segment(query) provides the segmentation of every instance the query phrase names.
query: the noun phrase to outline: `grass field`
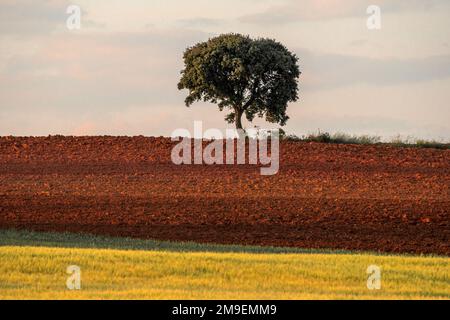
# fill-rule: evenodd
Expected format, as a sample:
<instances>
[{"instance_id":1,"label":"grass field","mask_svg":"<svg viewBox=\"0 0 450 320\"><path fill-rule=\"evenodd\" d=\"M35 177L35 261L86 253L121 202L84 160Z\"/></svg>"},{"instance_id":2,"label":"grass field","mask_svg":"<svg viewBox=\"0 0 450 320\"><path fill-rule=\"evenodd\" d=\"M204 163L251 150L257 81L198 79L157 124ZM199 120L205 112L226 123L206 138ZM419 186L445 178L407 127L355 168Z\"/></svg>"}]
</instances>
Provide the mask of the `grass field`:
<instances>
[{"instance_id":1,"label":"grass field","mask_svg":"<svg viewBox=\"0 0 450 320\"><path fill-rule=\"evenodd\" d=\"M0 231L0 299L225 299L441 299L450 299L450 259L446 257L420 256L396 256L362 253L274 248L204 245L189 243L174 243L145 240L122 239L68 234L59 234L10 231ZM81 269L81 290L67 290L66 285L67 275L66 270L69 265L78 265ZM381 280L382 286L380 290L368 290L366 269L370 264L381 267Z\"/></svg>"}]
</instances>

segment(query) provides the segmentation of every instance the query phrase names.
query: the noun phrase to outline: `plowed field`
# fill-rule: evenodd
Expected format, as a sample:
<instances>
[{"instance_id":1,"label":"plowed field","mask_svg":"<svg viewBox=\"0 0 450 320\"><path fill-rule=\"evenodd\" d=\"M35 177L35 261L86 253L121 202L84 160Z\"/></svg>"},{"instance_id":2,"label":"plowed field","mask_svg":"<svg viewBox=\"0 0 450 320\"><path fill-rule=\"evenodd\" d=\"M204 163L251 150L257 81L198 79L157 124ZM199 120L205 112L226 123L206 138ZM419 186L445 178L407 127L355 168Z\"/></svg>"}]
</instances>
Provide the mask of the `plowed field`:
<instances>
[{"instance_id":1,"label":"plowed field","mask_svg":"<svg viewBox=\"0 0 450 320\"><path fill-rule=\"evenodd\" d=\"M0 138L0 228L29 229L39 231L65 231L169 240L189 240L203 242L381 251L388 252L432 253L450 255L450 150L398 148L381 145L344 145L292 142L280 143L280 169L277 175L261 177L259 167L252 165L173 165L170 159L173 142L166 138L124 137L53 137L27 138L6 137Z\"/></svg>"}]
</instances>

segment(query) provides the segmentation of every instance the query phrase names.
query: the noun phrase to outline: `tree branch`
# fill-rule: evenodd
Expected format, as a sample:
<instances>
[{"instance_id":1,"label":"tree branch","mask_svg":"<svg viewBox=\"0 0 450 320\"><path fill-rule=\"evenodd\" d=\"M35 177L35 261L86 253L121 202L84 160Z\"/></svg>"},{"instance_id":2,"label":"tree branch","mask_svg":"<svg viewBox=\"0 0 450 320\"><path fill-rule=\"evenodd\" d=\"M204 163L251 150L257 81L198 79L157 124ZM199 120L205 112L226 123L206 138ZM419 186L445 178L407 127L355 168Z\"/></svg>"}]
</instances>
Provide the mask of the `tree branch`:
<instances>
[{"instance_id":1,"label":"tree branch","mask_svg":"<svg viewBox=\"0 0 450 320\"><path fill-rule=\"evenodd\" d=\"M254 82L250 98L249 99L242 107L244 111L253 103L256 98L257 89L259 84L259 79L258 79Z\"/></svg>"}]
</instances>

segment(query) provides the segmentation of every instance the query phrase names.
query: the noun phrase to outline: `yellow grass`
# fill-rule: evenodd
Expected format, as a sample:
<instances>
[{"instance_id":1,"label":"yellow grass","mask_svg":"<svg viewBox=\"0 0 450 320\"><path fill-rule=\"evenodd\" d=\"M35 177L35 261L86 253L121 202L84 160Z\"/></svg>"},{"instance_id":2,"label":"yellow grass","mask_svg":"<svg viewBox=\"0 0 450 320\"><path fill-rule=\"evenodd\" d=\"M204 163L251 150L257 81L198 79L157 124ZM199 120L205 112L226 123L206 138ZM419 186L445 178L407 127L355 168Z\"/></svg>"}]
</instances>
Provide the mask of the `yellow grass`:
<instances>
[{"instance_id":1,"label":"yellow grass","mask_svg":"<svg viewBox=\"0 0 450 320\"><path fill-rule=\"evenodd\" d=\"M446 257L387 256L371 254L281 253L186 252L177 251L136 250L22 246L7 245L0 247L0 299L7 299L283 299L450 299L450 260ZM382 269L381 290L368 290L366 285L367 277L366 270L369 265L378 265ZM81 290L68 290L66 286L66 270L69 265L78 265L81 269Z\"/></svg>"}]
</instances>

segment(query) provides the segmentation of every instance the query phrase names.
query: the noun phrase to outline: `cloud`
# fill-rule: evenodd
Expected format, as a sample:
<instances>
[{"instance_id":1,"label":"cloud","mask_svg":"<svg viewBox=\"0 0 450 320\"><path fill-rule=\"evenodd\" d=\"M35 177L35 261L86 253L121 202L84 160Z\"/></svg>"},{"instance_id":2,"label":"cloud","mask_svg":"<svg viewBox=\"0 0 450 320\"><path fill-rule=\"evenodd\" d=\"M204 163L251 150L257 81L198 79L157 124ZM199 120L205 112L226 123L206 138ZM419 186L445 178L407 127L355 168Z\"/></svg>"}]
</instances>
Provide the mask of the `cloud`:
<instances>
[{"instance_id":1,"label":"cloud","mask_svg":"<svg viewBox=\"0 0 450 320\"><path fill-rule=\"evenodd\" d=\"M364 45L367 44L368 40L366 39L356 39L358 40L354 40L349 43L349 46L354 47L359 47Z\"/></svg>"},{"instance_id":2,"label":"cloud","mask_svg":"<svg viewBox=\"0 0 450 320\"><path fill-rule=\"evenodd\" d=\"M0 93L5 101L34 101L33 105L57 105L67 108L94 108L98 110L119 110L131 105L174 105L182 102L184 96L176 88L182 66L182 55L185 48L197 42L206 40L210 35L202 32L183 29L159 30L155 29L147 32L133 33L64 34L52 36L42 41L40 49L36 53L16 55L6 61L6 65L0 78ZM382 86L423 82L450 77L450 54L419 59L375 59L367 57L313 52L300 47L293 51L299 56L302 73L300 80L302 91L312 90L317 91L364 84ZM24 96L23 92L26 87L30 88Z\"/></svg>"},{"instance_id":3,"label":"cloud","mask_svg":"<svg viewBox=\"0 0 450 320\"><path fill-rule=\"evenodd\" d=\"M372 0L308 0L304 1L290 0L286 4L274 6L263 12L253 14L245 15L239 18L241 22L257 24L275 24L279 25L308 20L316 20L355 17L365 17L367 6L374 4ZM383 13L401 12L415 10L429 10L438 5L446 5L448 1L442 0L378 0L375 4L381 7Z\"/></svg>"},{"instance_id":4,"label":"cloud","mask_svg":"<svg viewBox=\"0 0 450 320\"><path fill-rule=\"evenodd\" d=\"M22 0L4 0L0 2L0 34L30 34L47 33L55 28L58 23L64 24L66 17L66 9L70 2L68 1L44 1Z\"/></svg>"},{"instance_id":5,"label":"cloud","mask_svg":"<svg viewBox=\"0 0 450 320\"><path fill-rule=\"evenodd\" d=\"M435 56L419 59L376 59L356 56L333 54L326 54L314 53L304 49L297 49L295 51L299 58L302 72L301 78L307 90L321 90L362 84L366 84L378 86L384 86L422 82L443 79L450 77L450 55Z\"/></svg>"},{"instance_id":6,"label":"cloud","mask_svg":"<svg viewBox=\"0 0 450 320\"><path fill-rule=\"evenodd\" d=\"M0 36L10 35L21 36L26 36L47 35L56 30L65 30L66 26L66 21L69 16L66 11L68 6L74 3L67 0L2 0L0 3ZM105 26L88 19L88 12L81 7L82 28L104 28Z\"/></svg>"},{"instance_id":7,"label":"cloud","mask_svg":"<svg viewBox=\"0 0 450 320\"><path fill-rule=\"evenodd\" d=\"M65 116L72 116L81 113L98 114L126 109L130 106L154 106L164 107L183 104L183 94L176 89L182 67L182 55L185 48L199 41L205 40L210 36L202 32L178 29L154 30L144 32L104 33L60 33L36 38L32 41L16 40L23 45L17 50L12 50L7 54L3 55L0 67L0 99L3 109L15 110L15 112L27 112L40 109L43 113L57 114L61 110L65 110ZM6 40L1 45L7 47Z\"/></svg>"},{"instance_id":8,"label":"cloud","mask_svg":"<svg viewBox=\"0 0 450 320\"><path fill-rule=\"evenodd\" d=\"M175 23L181 27L188 28L200 29L204 28L215 27L220 25L224 22L223 21L218 19L204 18L193 18L189 19L180 19Z\"/></svg>"}]
</instances>

